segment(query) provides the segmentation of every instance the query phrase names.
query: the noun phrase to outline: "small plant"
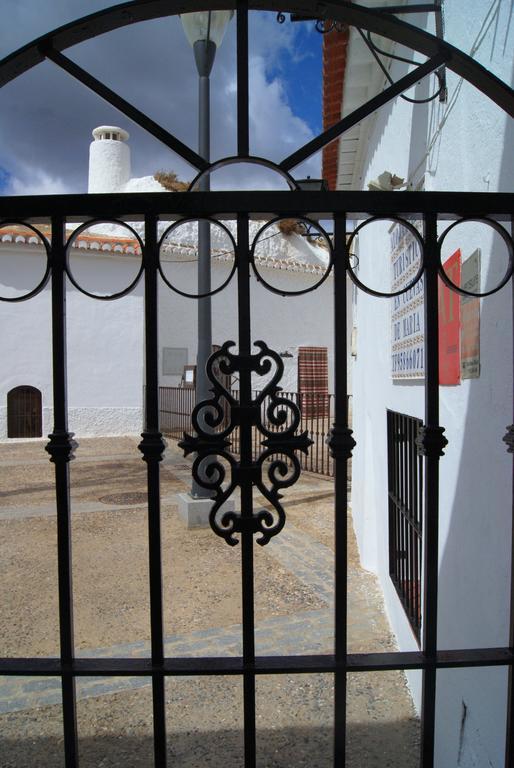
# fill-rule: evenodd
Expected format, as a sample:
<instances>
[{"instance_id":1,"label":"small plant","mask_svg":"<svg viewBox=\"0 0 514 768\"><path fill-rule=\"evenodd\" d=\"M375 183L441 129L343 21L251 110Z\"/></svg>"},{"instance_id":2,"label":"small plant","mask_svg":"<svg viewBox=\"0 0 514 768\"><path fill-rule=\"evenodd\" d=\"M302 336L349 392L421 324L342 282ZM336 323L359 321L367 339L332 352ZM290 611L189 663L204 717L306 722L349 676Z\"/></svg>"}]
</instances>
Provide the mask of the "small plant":
<instances>
[{"instance_id":1,"label":"small plant","mask_svg":"<svg viewBox=\"0 0 514 768\"><path fill-rule=\"evenodd\" d=\"M177 178L177 174L173 171L161 171L163 170L155 172L154 179L162 185L167 191L176 192L187 191L188 187L188 183L180 180Z\"/></svg>"},{"instance_id":2,"label":"small plant","mask_svg":"<svg viewBox=\"0 0 514 768\"><path fill-rule=\"evenodd\" d=\"M277 225L279 229L284 235L289 236L293 234L305 234L305 223L296 219L281 219Z\"/></svg>"}]
</instances>

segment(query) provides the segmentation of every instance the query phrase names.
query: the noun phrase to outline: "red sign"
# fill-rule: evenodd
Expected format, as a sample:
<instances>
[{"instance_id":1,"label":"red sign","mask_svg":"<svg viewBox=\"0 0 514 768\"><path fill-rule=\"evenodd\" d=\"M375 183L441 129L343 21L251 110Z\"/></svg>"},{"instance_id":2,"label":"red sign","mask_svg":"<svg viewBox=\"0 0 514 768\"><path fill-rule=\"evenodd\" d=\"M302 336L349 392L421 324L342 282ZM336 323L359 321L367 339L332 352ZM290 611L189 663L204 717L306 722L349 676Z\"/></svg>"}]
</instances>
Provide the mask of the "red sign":
<instances>
[{"instance_id":1,"label":"red sign","mask_svg":"<svg viewBox=\"0 0 514 768\"><path fill-rule=\"evenodd\" d=\"M439 307L439 384L444 385L455 385L460 383L460 327L461 323L460 314L460 295L455 291L447 287L439 277L438 293ZM460 287L461 281L461 252L459 248L447 260L444 265L444 269L449 278L456 286Z\"/></svg>"}]
</instances>

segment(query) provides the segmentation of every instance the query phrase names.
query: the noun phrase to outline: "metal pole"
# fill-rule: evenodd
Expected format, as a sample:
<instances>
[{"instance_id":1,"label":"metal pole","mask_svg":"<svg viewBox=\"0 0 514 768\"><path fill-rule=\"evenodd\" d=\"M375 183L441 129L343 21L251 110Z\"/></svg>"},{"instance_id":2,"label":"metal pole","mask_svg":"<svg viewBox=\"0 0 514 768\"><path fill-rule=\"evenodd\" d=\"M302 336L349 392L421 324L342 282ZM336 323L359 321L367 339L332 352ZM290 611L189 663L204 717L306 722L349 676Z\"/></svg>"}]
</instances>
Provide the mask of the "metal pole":
<instances>
[{"instance_id":1,"label":"metal pole","mask_svg":"<svg viewBox=\"0 0 514 768\"><path fill-rule=\"evenodd\" d=\"M194 43L194 54L199 76L199 131L198 136L199 154L205 161L210 162L210 76L217 47L214 42L207 40ZM206 374L206 363L212 351L212 325L211 296L198 299L197 306L198 334L196 378L196 404L209 398L209 381ZM210 293L211 288L211 275L210 260L211 256L210 223L201 219L198 228L198 294ZM203 488L193 478L191 491L191 495L196 498L210 498L212 492ZM199 191L210 191L210 178L206 174L199 183Z\"/></svg>"}]
</instances>

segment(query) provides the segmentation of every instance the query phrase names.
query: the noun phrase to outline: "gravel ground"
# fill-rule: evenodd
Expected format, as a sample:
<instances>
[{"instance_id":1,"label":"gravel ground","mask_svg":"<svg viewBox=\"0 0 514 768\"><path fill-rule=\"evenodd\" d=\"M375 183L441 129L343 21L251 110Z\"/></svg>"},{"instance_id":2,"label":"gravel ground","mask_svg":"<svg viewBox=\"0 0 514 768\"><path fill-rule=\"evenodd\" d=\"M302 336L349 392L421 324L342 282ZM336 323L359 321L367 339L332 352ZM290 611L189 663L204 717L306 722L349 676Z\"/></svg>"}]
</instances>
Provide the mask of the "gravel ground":
<instances>
[{"instance_id":1,"label":"gravel ground","mask_svg":"<svg viewBox=\"0 0 514 768\"><path fill-rule=\"evenodd\" d=\"M76 461L72 463L73 541L76 644L78 652L149 639L146 513L137 496L145 490L146 468L138 455L134 439L82 440ZM55 655L58 649L53 474L41 442L0 446L0 521L0 577L2 581L0 655ZM188 465L170 448L162 469L164 606L166 635L185 634L239 623L241 615L240 578L240 547L230 548L209 530L187 531L178 517L172 495L186 486ZM332 675L265 676L257 680L258 764L260 768L322 767L331 765L333 702ZM166 690L170 765L181 768L242 767L242 683L237 677L168 679ZM348 768L416 768L420 728L401 672L352 673L348 679ZM141 768L152 765L152 712L150 687L135 679L131 690L83 698L78 680L78 714L81 768ZM43 705L34 694L30 708L0 714L0 768L57 768L62 765L62 717L60 705ZM360 567L353 532L349 527L349 651L379 651L394 648L376 579ZM316 592L264 548L256 547L256 618L296 616L327 607ZM289 527L333 550L333 505L330 481L308 475L286 496ZM131 498L135 503L122 509L118 505Z\"/></svg>"}]
</instances>

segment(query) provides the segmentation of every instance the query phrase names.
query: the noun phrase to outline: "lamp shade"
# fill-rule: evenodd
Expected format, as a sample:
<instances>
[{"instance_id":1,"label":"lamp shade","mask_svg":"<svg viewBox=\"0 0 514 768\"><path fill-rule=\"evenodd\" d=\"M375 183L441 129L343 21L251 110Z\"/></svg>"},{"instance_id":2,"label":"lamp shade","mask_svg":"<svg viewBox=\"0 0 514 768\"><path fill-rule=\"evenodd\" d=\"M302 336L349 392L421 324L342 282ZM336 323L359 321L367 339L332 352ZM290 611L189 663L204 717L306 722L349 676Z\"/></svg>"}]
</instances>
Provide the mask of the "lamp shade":
<instances>
[{"instance_id":1,"label":"lamp shade","mask_svg":"<svg viewBox=\"0 0 514 768\"><path fill-rule=\"evenodd\" d=\"M218 48L223 39L226 27L233 15L234 11L212 11L207 12L197 12L180 14L180 18L187 38L193 48L196 42L211 40Z\"/></svg>"}]
</instances>

